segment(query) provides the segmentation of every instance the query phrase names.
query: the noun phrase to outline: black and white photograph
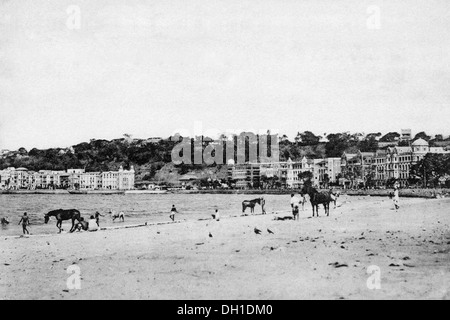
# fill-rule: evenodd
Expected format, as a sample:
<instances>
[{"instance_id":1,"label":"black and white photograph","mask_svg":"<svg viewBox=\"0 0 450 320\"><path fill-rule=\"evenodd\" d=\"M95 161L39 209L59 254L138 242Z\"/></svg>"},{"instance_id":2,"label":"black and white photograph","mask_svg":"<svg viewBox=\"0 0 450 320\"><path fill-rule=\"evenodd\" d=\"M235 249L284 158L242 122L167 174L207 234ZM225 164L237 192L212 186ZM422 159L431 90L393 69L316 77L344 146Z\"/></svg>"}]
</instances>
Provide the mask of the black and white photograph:
<instances>
[{"instance_id":1,"label":"black and white photograph","mask_svg":"<svg viewBox=\"0 0 450 320\"><path fill-rule=\"evenodd\" d=\"M0 300L135 300L175 302L175 307L166 314L199 316L270 315L281 311L272 302L311 300L450 300L450 0L0 0ZM207 304L222 302L220 308Z\"/></svg>"}]
</instances>

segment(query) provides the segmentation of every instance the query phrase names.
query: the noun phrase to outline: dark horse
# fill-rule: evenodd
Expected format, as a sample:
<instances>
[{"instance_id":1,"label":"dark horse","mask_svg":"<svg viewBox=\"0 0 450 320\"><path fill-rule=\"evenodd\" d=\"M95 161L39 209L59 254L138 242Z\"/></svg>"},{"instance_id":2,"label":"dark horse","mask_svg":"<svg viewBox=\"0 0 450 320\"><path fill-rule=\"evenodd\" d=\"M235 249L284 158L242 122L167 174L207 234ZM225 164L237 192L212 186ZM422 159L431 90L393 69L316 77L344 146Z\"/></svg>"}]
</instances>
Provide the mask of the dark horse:
<instances>
[{"instance_id":1,"label":"dark horse","mask_svg":"<svg viewBox=\"0 0 450 320\"><path fill-rule=\"evenodd\" d=\"M324 206L325 212L329 217L330 207L330 202L333 202L334 200L331 195L332 194L328 191L322 191L320 192L316 189L309 185L305 185L302 190L301 192L302 196L305 193L309 195L314 217L314 215L315 211L318 217L318 210L319 204L323 204Z\"/></svg>"},{"instance_id":2,"label":"dark horse","mask_svg":"<svg viewBox=\"0 0 450 320\"><path fill-rule=\"evenodd\" d=\"M73 232L75 229L75 220L79 220L77 221L80 222L81 215L79 211L74 209L66 210L58 209L60 210L56 210L48 212L45 216L45 223L47 224L50 218L50 217L54 216L57 220L57 224L56 225L59 229L59 233L61 233L62 227L61 229L62 223L62 221L67 220L72 220L72 226L69 232Z\"/></svg>"},{"instance_id":3,"label":"dark horse","mask_svg":"<svg viewBox=\"0 0 450 320\"><path fill-rule=\"evenodd\" d=\"M256 198L258 199L250 200L246 200L242 202L242 212L244 213L247 207L248 209L248 206L251 210L251 213L254 213L254 209L256 205L257 204L261 205L263 215L264 214L266 213L264 208L265 202L264 198Z\"/></svg>"}]
</instances>

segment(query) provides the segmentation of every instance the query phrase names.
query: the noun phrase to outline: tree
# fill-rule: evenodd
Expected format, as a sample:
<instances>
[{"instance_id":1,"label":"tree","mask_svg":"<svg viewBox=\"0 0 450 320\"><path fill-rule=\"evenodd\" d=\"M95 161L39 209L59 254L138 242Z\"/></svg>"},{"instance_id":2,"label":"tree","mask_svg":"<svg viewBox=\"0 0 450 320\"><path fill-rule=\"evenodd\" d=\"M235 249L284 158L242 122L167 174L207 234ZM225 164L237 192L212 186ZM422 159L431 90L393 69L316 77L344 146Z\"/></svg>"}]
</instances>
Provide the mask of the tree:
<instances>
[{"instance_id":1,"label":"tree","mask_svg":"<svg viewBox=\"0 0 450 320\"><path fill-rule=\"evenodd\" d=\"M422 140L429 141L431 138L431 136L429 136L424 132L423 131L418 133L417 133L414 138L413 140L424 139Z\"/></svg>"},{"instance_id":2,"label":"tree","mask_svg":"<svg viewBox=\"0 0 450 320\"><path fill-rule=\"evenodd\" d=\"M321 137L319 136L314 135L313 133L309 131L306 131L300 134L302 144L307 146L312 145L317 145L320 141Z\"/></svg>"},{"instance_id":3,"label":"tree","mask_svg":"<svg viewBox=\"0 0 450 320\"><path fill-rule=\"evenodd\" d=\"M377 134L372 133L372 134L367 135L365 138L360 141L358 145L360 150L363 152L375 152L378 148L378 143L377 139L380 135L381 137L381 133L377 133Z\"/></svg>"},{"instance_id":4,"label":"tree","mask_svg":"<svg viewBox=\"0 0 450 320\"><path fill-rule=\"evenodd\" d=\"M416 164L411 167L411 176L415 176L420 178L422 180L425 187L429 185L435 186L439 184L439 179L448 175L450 175L450 155L437 154L433 154L429 153L421 160Z\"/></svg>"},{"instance_id":5,"label":"tree","mask_svg":"<svg viewBox=\"0 0 450 320\"><path fill-rule=\"evenodd\" d=\"M395 132L389 132L389 133L380 138L380 142L394 142L398 140L401 136L399 133Z\"/></svg>"},{"instance_id":6,"label":"tree","mask_svg":"<svg viewBox=\"0 0 450 320\"><path fill-rule=\"evenodd\" d=\"M303 171L305 172L301 172L298 174L298 178L303 181L305 185L312 185L313 175L314 174L310 171Z\"/></svg>"},{"instance_id":7,"label":"tree","mask_svg":"<svg viewBox=\"0 0 450 320\"><path fill-rule=\"evenodd\" d=\"M22 147L22 149L21 147L18 151L20 155L24 156L28 155L28 153L26 149Z\"/></svg>"},{"instance_id":8,"label":"tree","mask_svg":"<svg viewBox=\"0 0 450 320\"><path fill-rule=\"evenodd\" d=\"M325 145L325 149L327 157L341 157L345 150L346 151L349 147L353 146L352 145L350 141L351 136L347 133L338 133L336 134L329 134L327 137L328 141Z\"/></svg>"}]
</instances>

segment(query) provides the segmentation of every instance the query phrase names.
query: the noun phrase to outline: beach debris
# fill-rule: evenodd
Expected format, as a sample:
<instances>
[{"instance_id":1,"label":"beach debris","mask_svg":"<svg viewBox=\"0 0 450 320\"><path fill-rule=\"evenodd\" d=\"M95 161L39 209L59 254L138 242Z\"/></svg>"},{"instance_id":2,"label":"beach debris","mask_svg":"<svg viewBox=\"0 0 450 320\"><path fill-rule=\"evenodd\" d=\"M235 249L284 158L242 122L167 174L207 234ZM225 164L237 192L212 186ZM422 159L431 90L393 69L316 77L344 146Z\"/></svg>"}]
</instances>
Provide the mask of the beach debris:
<instances>
[{"instance_id":1,"label":"beach debris","mask_svg":"<svg viewBox=\"0 0 450 320\"><path fill-rule=\"evenodd\" d=\"M255 233L259 235L261 234L261 230L260 230L255 227L254 230Z\"/></svg>"},{"instance_id":2,"label":"beach debris","mask_svg":"<svg viewBox=\"0 0 450 320\"><path fill-rule=\"evenodd\" d=\"M267 232L270 234L274 234L274 232L267 228Z\"/></svg>"},{"instance_id":3,"label":"beach debris","mask_svg":"<svg viewBox=\"0 0 450 320\"><path fill-rule=\"evenodd\" d=\"M329 263L330 266L334 266L335 268L348 267L348 265L344 263L335 262L333 263Z\"/></svg>"},{"instance_id":4,"label":"beach debris","mask_svg":"<svg viewBox=\"0 0 450 320\"><path fill-rule=\"evenodd\" d=\"M212 238L214 236L210 233L209 232L209 237Z\"/></svg>"},{"instance_id":5,"label":"beach debris","mask_svg":"<svg viewBox=\"0 0 450 320\"><path fill-rule=\"evenodd\" d=\"M400 267L400 265L398 264L392 263L388 266L391 267Z\"/></svg>"},{"instance_id":6,"label":"beach debris","mask_svg":"<svg viewBox=\"0 0 450 320\"><path fill-rule=\"evenodd\" d=\"M196 243L195 245L197 246L204 245L204 243Z\"/></svg>"}]
</instances>

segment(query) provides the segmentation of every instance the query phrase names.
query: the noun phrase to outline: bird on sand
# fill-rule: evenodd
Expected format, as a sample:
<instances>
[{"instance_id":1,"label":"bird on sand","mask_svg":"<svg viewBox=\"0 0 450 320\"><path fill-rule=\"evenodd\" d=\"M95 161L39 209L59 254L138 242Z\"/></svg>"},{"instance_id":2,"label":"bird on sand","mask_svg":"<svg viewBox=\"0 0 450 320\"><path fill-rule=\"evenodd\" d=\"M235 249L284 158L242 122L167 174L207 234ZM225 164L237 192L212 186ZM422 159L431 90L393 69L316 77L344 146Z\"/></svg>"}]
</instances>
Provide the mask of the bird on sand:
<instances>
[{"instance_id":1,"label":"bird on sand","mask_svg":"<svg viewBox=\"0 0 450 320\"><path fill-rule=\"evenodd\" d=\"M210 233L209 232L209 237L212 238L214 236Z\"/></svg>"},{"instance_id":2,"label":"bird on sand","mask_svg":"<svg viewBox=\"0 0 450 320\"><path fill-rule=\"evenodd\" d=\"M261 234L261 230L260 230L255 227L254 230L255 233L260 235Z\"/></svg>"},{"instance_id":3,"label":"bird on sand","mask_svg":"<svg viewBox=\"0 0 450 320\"><path fill-rule=\"evenodd\" d=\"M270 234L274 234L274 232L267 228L267 232Z\"/></svg>"}]
</instances>

